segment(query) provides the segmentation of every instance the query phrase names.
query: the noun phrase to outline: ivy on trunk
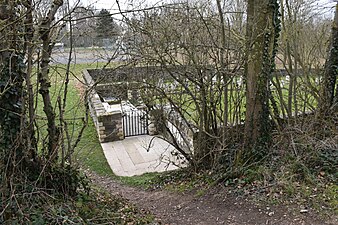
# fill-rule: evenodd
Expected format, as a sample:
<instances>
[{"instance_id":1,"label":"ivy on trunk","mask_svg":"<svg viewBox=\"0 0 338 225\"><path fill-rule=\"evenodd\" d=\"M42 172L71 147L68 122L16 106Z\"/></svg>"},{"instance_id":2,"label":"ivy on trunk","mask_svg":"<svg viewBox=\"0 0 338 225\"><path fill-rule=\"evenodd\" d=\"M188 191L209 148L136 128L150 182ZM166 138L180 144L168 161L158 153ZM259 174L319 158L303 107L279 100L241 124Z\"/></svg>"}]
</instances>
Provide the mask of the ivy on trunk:
<instances>
[{"instance_id":1,"label":"ivy on trunk","mask_svg":"<svg viewBox=\"0 0 338 225\"><path fill-rule=\"evenodd\" d=\"M243 155L250 158L259 159L266 155L271 139L271 132L270 109L269 99L271 99L269 86L271 78L271 74L275 67L275 59L277 43L280 29L279 12L279 6L276 0L274 1L267 0L261 1L253 0L249 0L247 8L247 53L245 69L246 79L246 109L245 132L245 152L241 151L238 156L238 160L241 161Z\"/></svg>"}]
</instances>

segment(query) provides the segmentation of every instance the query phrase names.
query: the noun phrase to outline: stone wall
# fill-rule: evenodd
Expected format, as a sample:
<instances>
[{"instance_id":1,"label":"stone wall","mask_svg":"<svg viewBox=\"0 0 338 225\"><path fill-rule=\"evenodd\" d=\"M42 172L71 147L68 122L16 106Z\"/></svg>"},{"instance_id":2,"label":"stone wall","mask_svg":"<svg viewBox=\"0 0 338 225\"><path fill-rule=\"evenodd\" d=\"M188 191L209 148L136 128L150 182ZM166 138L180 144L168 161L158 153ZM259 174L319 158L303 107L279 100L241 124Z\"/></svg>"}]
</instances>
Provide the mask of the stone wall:
<instances>
[{"instance_id":1,"label":"stone wall","mask_svg":"<svg viewBox=\"0 0 338 225\"><path fill-rule=\"evenodd\" d=\"M94 82L87 70L83 70L83 76L85 81L90 91L89 92L88 100L90 112L97 130L100 142L107 142L120 140L124 139L123 129L122 122L122 110L120 104L110 105L107 103L102 102L100 97L94 87L93 89Z\"/></svg>"},{"instance_id":2,"label":"stone wall","mask_svg":"<svg viewBox=\"0 0 338 225\"><path fill-rule=\"evenodd\" d=\"M126 83L116 82L118 83L104 84L97 84L95 87L96 92L98 93L100 97L106 98L113 97L117 99L127 100L128 98L127 94L128 92L128 86Z\"/></svg>"},{"instance_id":3,"label":"stone wall","mask_svg":"<svg viewBox=\"0 0 338 225\"><path fill-rule=\"evenodd\" d=\"M102 84L107 84L119 82L132 82L130 81L138 82L142 82L152 80L152 81L165 80L174 80L173 77L177 78L181 76L184 78L188 76L192 78L193 77L204 77L206 73L215 73L215 71L210 68L206 69L205 67L189 66L179 65L171 66L139 66L111 68L106 69L102 70L98 69L87 70L95 82L98 82Z\"/></svg>"},{"instance_id":4,"label":"stone wall","mask_svg":"<svg viewBox=\"0 0 338 225\"><path fill-rule=\"evenodd\" d=\"M197 133L197 129L190 126L183 120L179 114L172 110L168 111L170 112L166 112L166 125L176 140L181 149L185 150L188 153L192 153L194 149L194 134Z\"/></svg>"},{"instance_id":5,"label":"stone wall","mask_svg":"<svg viewBox=\"0 0 338 225\"><path fill-rule=\"evenodd\" d=\"M184 150L186 153L190 154L193 152L194 142L193 144L194 138L194 133L198 131L191 127L189 127L187 123L183 121L179 115L172 110L168 109L153 109L150 113L149 120L150 122L148 128L150 135L156 135L158 134L162 136L171 143L174 143L174 139L180 149Z\"/></svg>"}]
</instances>

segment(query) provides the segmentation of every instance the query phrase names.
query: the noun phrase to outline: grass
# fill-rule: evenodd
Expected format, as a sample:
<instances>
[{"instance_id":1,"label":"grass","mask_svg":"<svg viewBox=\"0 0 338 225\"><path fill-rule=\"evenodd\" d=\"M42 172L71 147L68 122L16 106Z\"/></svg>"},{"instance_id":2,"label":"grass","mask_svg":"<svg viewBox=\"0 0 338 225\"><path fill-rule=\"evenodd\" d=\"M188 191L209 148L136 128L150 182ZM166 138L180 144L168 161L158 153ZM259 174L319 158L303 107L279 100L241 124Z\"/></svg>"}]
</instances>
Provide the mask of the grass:
<instances>
[{"instance_id":1,"label":"grass","mask_svg":"<svg viewBox=\"0 0 338 225\"><path fill-rule=\"evenodd\" d=\"M154 184L157 179L159 178L160 174L161 173L146 173L142 175L135 176L129 177L116 177L116 179L129 186L140 187L146 189L153 187Z\"/></svg>"},{"instance_id":2,"label":"grass","mask_svg":"<svg viewBox=\"0 0 338 225\"><path fill-rule=\"evenodd\" d=\"M82 84L82 71L87 68L92 69L103 67L106 63L89 63L87 64L72 64L70 67L70 71L69 84L67 92L67 99L64 117L67 121L70 140L70 143L74 144L79 132L83 125L83 119L85 115L85 108L83 92L84 88ZM82 137L75 150L75 154L74 155L80 165L93 171L99 175L114 176L106 160L99 142L96 129L90 116L89 118L88 125L84 130ZM63 101L63 95L65 90L64 86L66 70L66 65L52 65L50 69L50 77L52 86L50 90L53 106L55 110L57 118L59 118L59 113L57 101L59 95ZM43 137L47 135L46 127L47 120L46 122L41 95L38 96L37 110L37 114L40 119L38 123L40 135L39 146L43 146L44 141L46 141ZM56 123L60 124L58 119Z\"/></svg>"},{"instance_id":3,"label":"grass","mask_svg":"<svg viewBox=\"0 0 338 225\"><path fill-rule=\"evenodd\" d=\"M89 118L88 125L85 129L82 137L76 149L75 155L78 162L92 171L93 171L99 175L110 176L115 176L111 170L102 150L94 124L90 116ZM85 112L83 97L81 94L81 85L79 85L82 80L82 71L85 69L93 69L102 67L105 63L97 63L93 64L78 64L74 65L71 69L73 75L70 81L69 90L68 100L69 104L69 108L66 112L66 116L69 115L76 117L83 116ZM78 123L74 125L74 130L78 130L82 123Z\"/></svg>"}]
</instances>

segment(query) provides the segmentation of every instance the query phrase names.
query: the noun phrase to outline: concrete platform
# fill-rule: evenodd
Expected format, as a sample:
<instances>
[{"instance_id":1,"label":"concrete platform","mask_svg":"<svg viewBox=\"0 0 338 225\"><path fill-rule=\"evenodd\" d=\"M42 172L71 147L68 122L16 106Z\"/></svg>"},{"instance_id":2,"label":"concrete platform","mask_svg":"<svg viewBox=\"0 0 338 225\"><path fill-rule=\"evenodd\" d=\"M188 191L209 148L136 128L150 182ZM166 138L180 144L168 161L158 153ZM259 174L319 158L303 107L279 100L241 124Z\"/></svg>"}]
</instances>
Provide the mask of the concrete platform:
<instances>
[{"instance_id":1,"label":"concrete platform","mask_svg":"<svg viewBox=\"0 0 338 225\"><path fill-rule=\"evenodd\" d=\"M160 172L177 169L177 165L182 166L179 160L177 160L170 152L177 150L167 142L157 137L143 135L141 136L128 137L121 141L110 142L106 143L101 143L105 156L114 174L121 176L129 176L140 175L149 172Z\"/></svg>"}]
</instances>

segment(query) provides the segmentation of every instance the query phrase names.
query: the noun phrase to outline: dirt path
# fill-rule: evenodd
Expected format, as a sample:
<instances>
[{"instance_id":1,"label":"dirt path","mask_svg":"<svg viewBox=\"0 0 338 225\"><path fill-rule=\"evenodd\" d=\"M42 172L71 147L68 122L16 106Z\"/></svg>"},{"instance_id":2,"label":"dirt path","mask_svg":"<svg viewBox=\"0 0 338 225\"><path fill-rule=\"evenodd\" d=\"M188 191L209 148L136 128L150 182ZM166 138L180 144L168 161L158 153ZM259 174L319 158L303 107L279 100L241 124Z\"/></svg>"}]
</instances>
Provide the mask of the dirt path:
<instances>
[{"instance_id":1,"label":"dirt path","mask_svg":"<svg viewBox=\"0 0 338 225\"><path fill-rule=\"evenodd\" d=\"M303 215L298 212L293 214L289 209L280 206L278 207L260 207L256 206L244 199L240 199L233 197L227 197L219 188L208 191L205 195L198 197L194 193L182 194L174 193L163 190L147 191L136 188L123 185L109 178L90 175L92 181L114 194L120 195L139 207L150 211L156 217L160 224L183 225L212 225L216 224L239 225L264 225L262 224L287 225L299 224L306 225L334 225L338 224L336 220L328 221L325 222L319 219L311 210Z\"/></svg>"}]
</instances>

